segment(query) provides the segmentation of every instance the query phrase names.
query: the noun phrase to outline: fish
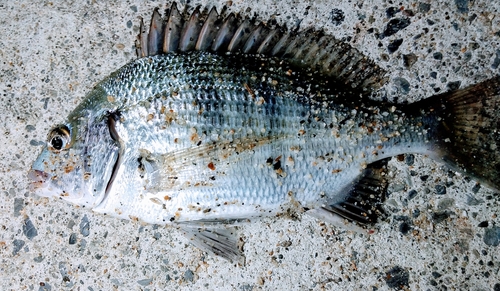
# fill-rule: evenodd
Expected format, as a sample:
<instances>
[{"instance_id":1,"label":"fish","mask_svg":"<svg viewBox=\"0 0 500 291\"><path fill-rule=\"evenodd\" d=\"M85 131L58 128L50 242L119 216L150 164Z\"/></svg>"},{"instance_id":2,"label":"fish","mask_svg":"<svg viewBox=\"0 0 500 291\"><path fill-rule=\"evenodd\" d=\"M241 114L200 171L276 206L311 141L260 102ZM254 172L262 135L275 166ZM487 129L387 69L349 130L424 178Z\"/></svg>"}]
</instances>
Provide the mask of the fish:
<instances>
[{"instance_id":1,"label":"fish","mask_svg":"<svg viewBox=\"0 0 500 291\"><path fill-rule=\"evenodd\" d=\"M61 124L55 125L48 133L46 143L28 173L31 190L39 196L58 198L109 216L152 224L175 226L184 233L190 242L202 250L244 265L244 241L238 237L238 226L263 217L296 217L306 214L353 231L365 231L385 217L384 204L388 182L387 163L391 157L407 153L423 154L496 190L500 184L499 130L500 76L460 89L433 96L411 104L401 104L378 101L371 98L388 80L387 72L350 45L321 31L313 29L289 29L273 21L262 22L242 15L198 7L180 11L174 1L163 16L155 9L148 29L142 20L136 46L137 59L128 63L97 84Z\"/></svg>"}]
</instances>

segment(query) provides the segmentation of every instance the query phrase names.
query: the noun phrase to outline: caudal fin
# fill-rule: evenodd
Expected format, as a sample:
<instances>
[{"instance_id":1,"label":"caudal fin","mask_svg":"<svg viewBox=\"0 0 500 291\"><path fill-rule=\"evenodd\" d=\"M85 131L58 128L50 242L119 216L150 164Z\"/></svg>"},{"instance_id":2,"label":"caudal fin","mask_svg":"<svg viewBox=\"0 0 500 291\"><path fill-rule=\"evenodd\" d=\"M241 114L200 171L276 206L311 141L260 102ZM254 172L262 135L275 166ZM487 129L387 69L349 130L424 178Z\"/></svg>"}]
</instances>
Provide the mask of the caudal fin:
<instances>
[{"instance_id":1,"label":"caudal fin","mask_svg":"<svg viewBox=\"0 0 500 291\"><path fill-rule=\"evenodd\" d=\"M450 92L422 101L419 107L424 110L428 114L435 117L437 150L441 156L441 159L455 169L473 177L484 184L500 190L500 76L491 79L464 89Z\"/></svg>"}]
</instances>

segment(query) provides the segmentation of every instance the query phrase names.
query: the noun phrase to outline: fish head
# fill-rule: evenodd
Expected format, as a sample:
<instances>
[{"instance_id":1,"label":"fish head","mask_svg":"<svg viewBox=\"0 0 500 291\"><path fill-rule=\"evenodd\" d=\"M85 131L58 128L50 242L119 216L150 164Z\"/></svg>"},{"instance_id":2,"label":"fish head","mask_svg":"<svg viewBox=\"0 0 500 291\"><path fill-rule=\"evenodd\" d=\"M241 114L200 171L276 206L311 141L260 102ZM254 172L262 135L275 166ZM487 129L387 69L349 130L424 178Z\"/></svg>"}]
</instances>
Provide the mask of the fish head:
<instances>
[{"instance_id":1,"label":"fish head","mask_svg":"<svg viewBox=\"0 0 500 291\"><path fill-rule=\"evenodd\" d=\"M69 121L52 128L47 136L46 142L40 154L33 164L28 176L31 181L30 187L35 194L46 197L59 197L77 205L93 208L97 206L104 198L119 156L119 145L110 134L106 119L106 113L97 114L90 112L77 114L73 113L68 119Z\"/></svg>"}]
</instances>

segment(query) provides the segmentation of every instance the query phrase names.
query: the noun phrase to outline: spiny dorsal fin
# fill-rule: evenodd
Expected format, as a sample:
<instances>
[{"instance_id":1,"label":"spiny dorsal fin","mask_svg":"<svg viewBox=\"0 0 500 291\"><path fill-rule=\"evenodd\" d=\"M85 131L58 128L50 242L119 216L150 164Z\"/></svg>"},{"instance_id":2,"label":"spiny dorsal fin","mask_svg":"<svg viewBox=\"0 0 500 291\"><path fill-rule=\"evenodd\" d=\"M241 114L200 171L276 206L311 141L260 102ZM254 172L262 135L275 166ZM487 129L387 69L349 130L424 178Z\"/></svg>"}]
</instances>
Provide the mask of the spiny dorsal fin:
<instances>
[{"instance_id":1,"label":"spiny dorsal fin","mask_svg":"<svg viewBox=\"0 0 500 291\"><path fill-rule=\"evenodd\" d=\"M385 71L376 65L364 55L350 45L320 31L310 29L299 32L289 30L272 22L266 23L231 13L226 15L224 10L220 15L214 7L210 10L197 8L190 14L179 12L175 3L167 10L165 18L161 18L157 8L153 13L149 33L145 29L141 19L141 26L136 45L138 57L143 57L174 52L186 52L195 50L208 51L224 54L230 52L234 53L257 54L284 59L299 67L308 68L323 75L333 77L337 83L349 85L366 95L382 86L386 81Z\"/></svg>"}]
</instances>

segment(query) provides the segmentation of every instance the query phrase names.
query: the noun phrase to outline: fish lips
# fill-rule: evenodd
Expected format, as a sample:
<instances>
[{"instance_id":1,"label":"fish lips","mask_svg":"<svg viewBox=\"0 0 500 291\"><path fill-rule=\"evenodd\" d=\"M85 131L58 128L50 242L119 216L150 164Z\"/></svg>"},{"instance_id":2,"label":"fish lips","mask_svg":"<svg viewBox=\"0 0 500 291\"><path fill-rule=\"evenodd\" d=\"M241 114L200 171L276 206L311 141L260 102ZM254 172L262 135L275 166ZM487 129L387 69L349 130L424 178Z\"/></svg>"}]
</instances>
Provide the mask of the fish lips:
<instances>
[{"instance_id":1,"label":"fish lips","mask_svg":"<svg viewBox=\"0 0 500 291\"><path fill-rule=\"evenodd\" d=\"M52 175L43 171L35 169L31 169L28 173L28 179L30 180L29 187L30 192L34 193L42 197L49 197L56 196L60 193L59 195L68 197L70 195L64 195L65 192L58 187L51 183L52 179Z\"/></svg>"},{"instance_id":2,"label":"fish lips","mask_svg":"<svg viewBox=\"0 0 500 291\"><path fill-rule=\"evenodd\" d=\"M47 188L48 188L49 184L49 182L52 176L49 174L43 171L35 169L31 169L28 173L28 179L30 180L29 189L32 192L38 192L40 196L51 196L49 195L42 195L42 194L47 191L42 191Z\"/></svg>"},{"instance_id":3,"label":"fish lips","mask_svg":"<svg viewBox=\"0 0 500 291\"><path fill-rule=\"evenodd\" d=\"M93 208L97 207L104 202L111 188L120 164L120 152L118 147L111 147L104 156L100 158L102 167L91 169L83 169L79 167L72 172L73 179L65 180L71 187L65 189L56 183L60 179L51 174L46 172L42 166L46 156L42 153L28 173L29 185L30 192L42 197L59 197L67 201L75 204Z\"/></svg>"}]
</instances>

